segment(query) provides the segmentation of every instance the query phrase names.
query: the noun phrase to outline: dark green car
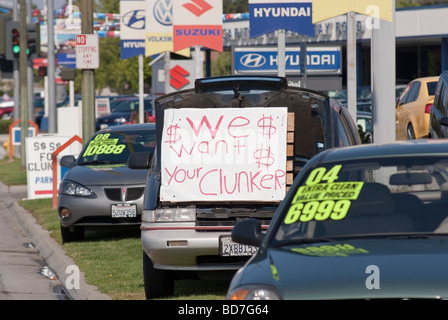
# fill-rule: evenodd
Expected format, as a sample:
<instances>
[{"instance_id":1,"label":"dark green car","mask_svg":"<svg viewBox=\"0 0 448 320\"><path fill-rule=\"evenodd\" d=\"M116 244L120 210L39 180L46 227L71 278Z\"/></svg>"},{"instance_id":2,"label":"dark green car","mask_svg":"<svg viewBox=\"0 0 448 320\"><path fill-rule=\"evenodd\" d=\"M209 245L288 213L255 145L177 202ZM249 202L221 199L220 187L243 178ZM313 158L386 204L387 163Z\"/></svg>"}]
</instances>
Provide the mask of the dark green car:
<instances>
[{"instance_id":1,"label":"dark green car","mask_svg":"<svg viewBox=\"0 0 448 320\"><path fill-rule=\"evenodd\" d=\"M431 140L415 140L385 144L369 144L323 151L310 160L296 178L265 234L259 220L251 219L239 222L232 231L232 240L240 244L235 250L243 253L253 246L258 247L258 251L233 277L227 295L229 299L448 299L448 150L446 142Z\"/></svg>"}]
</instances>

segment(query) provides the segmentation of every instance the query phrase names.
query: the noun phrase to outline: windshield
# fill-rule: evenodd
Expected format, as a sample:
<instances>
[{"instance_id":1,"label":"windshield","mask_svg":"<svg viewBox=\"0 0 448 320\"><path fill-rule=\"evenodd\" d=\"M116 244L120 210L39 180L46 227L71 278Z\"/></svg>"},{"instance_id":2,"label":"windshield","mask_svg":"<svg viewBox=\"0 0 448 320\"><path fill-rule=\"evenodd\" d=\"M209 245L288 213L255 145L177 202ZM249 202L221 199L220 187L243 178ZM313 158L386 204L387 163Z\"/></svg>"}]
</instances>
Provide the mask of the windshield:
<instances>
[{"instance_id":1,"label":"windshield","mask_svg":"<svg viewBox=\"0 0 448 320\"><path fill-rule=\"evenodd\" d=\"M93 164L103 165L112 164L127 165L127 161L130 154L136 152L148 151L153 152L156 142L156 137L155 130L132 130L134 131L106 132L98 132L85 146L81 153L77 165L88 165Z\"/></svg>"},{"instance_id":2,"label":"windshield","mask_svg":"<svg viewBox=\"0 0 448 320\"><path fill-rule=\"evenodd\" d=\"M347 161L322 165L311 169L294 191L286 197L280 225L273 242L282 243L293 241L318 241L344 237L366 237L382 235L433 235L448 234L448 159L444 157L416 157L412 158L384 158Z\"/></svg>"}]
</instances>

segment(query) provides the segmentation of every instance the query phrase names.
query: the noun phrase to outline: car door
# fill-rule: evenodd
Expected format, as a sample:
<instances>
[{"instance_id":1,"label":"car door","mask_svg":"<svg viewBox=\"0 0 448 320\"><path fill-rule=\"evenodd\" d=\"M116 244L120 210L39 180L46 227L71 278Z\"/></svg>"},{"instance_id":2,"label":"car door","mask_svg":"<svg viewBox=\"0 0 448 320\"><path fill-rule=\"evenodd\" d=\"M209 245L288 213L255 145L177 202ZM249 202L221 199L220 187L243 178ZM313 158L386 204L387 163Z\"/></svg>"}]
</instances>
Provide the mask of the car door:
<instances>
[{"instance_id":1,"label":"car door","mask_svg":"<svg viewBox=\"0 0 448 320\"><path fill-rule=\"evenodd\" d=\"M396 106L396 140L406 140L408 137L408 128L411 123L411 114L413 110L413 105L412 103L416 101L419 94L420 88L420 81L414 81L409 84L405 89L399 99Z\"/></svg>"}]
</instances>

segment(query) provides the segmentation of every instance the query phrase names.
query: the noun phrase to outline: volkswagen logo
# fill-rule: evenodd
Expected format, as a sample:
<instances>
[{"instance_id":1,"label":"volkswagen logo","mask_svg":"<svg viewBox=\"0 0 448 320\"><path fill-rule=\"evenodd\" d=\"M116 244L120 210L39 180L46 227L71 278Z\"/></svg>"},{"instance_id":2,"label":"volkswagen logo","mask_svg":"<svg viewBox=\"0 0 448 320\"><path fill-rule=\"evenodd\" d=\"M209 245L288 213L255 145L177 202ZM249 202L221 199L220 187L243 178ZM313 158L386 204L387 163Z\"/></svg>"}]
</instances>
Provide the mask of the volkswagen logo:
<instances>
[{"instance_id":1,"label":"volkswagen logo","mask_svg":"<svg viewBox=\"0 0 448 320\"><path fill-rule=\"evenodd\" d=\"M240 63L244 66L250 68L257 68L262 66L266 63L266 59L263 55L255 53L250 53L243 55L240 60Z\"/></svg>"},{"instance_id":2,"label":"volkswagen logo","mask_svg":"<svg viewBox=\"0 0 448 320\"><path fill-rule=\"evenodd\" d=\"M134 11L130 11L123 15L122 20L123 24L130 28L135 29L142 30L140 29L145 29L145 11L143 10L132 10Z\"/></svg>"},{"instance_id":3,"label":"volkswagen logo","mask_svg":"<svg viewBox=\"0 0 448 320\"><path fill-rule=\"evenodd\" d=\"M163 25L168 26L172 25L172 5L171 0L159 0L154 4L153 15L157 22Z\"/></svg>"}]
</instances>

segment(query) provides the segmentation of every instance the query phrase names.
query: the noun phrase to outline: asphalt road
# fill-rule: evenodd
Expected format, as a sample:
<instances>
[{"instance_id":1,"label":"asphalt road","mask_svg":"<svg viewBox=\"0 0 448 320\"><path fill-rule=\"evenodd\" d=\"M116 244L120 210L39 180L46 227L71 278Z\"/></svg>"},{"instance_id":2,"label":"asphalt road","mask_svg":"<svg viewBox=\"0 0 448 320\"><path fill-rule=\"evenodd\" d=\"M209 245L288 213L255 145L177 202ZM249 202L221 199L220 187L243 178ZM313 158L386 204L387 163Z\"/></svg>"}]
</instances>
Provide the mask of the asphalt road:
<instances>
[{"instance_id":1,"label":"asphalt road","mask_svg":"<svg viewBox=\"0 0 448 320\"><path fill-rule=\"evenodd\" d=\"M78 269L73 260L66 255L62 247L50 236L49 232L45 230L39 225L31 214L18 205L18 200L26 198L27 194L27 186L8 186L0 182L0 300L109 300L110 297L99 292L96 287L87 284L84 280L84 274ZM8 135L0 135L0 159L7 155L3 145Z\"/></svg>"}]
</instances>

